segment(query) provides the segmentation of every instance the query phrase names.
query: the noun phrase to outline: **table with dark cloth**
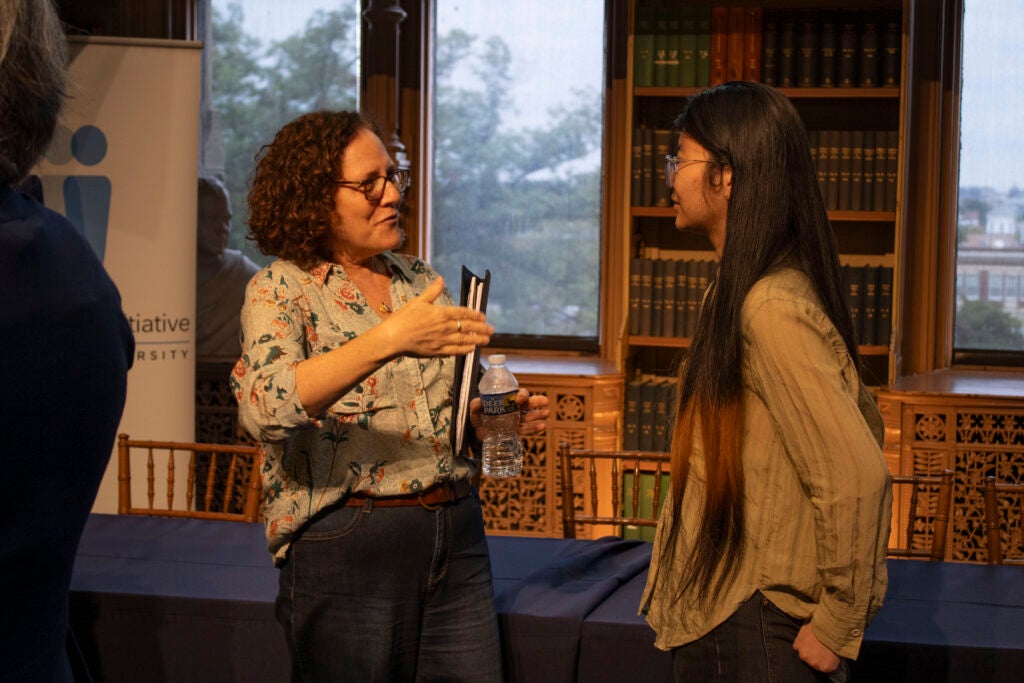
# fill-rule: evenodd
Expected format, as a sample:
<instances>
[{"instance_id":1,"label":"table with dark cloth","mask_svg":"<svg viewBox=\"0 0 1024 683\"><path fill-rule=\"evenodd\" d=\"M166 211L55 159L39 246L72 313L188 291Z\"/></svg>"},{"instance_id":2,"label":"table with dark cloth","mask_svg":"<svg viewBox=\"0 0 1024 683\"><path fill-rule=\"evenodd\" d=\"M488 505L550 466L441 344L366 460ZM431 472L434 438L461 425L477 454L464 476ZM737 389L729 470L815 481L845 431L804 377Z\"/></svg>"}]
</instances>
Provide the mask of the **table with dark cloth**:
<instances>
[{"instance_id":1,"label":"table with dark cloth","mask_svg":"<svg viewBox=\"0 0 1024 683\"><path fill-rule=\"evenodd\" d=\"M272 610L278 582L260 524L106 515L91 516L79 547L71 595L72 625L98 681L288 681L286 646ZM643 680L649 682L671 680L671 655L653 648L654 633L636 613L652 548L649 543L606 538L595 541L493 536L489 539L507 681L555 683ZM1018 681L1024 671L1024 568L890 560L890 589L883 609L867 631L861 657L854 667L856 681Z\"/></svg>"}]
</instances>

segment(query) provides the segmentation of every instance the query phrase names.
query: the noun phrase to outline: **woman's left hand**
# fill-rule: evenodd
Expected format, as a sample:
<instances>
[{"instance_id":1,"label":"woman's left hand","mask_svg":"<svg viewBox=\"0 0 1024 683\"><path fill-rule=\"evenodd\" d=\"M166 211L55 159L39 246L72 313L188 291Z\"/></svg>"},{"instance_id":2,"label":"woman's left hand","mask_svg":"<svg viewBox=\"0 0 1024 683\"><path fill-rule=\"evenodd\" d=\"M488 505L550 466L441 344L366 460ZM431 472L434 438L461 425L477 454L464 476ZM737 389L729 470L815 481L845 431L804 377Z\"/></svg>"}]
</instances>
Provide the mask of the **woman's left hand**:
<instances>
[{"instance_id":1,"label":"woman's left hand","mask_svg":"<svg viewBox=\"0 0 1024 683\"><path fill-rule=\"evenodd\" d=\"M526 389L520 388L517 395L516 400L519 411L520 419L519 433L522 437L542 433L546 427L546 420L549 415L549 399L543 395L531 395ZM482 402L478 396L470 402L470 421L480 437Z\"/></svg>"},{"instance_id":2,"label":"woman's left hand","mask_svg":"<svg viewBox=\"0 0 1024 683\"><path fill-rule=\"evenodd\" d=\"M796 636L793 646L801 660L817 671L828 674L837 670L841 664L838 656L818 639L809 622L803 625Z\"/></svg>"}]
</instances>

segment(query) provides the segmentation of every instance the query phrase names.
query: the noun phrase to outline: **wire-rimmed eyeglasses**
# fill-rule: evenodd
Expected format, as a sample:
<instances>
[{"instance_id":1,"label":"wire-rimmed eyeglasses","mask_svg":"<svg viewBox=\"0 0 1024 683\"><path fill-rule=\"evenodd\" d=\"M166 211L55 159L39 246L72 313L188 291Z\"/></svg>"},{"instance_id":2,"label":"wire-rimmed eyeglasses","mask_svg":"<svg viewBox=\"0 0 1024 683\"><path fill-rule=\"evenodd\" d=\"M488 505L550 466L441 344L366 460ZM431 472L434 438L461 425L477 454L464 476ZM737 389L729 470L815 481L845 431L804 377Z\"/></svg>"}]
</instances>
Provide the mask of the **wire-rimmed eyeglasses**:
<instances>
[{"instance_id":1,"label":"wire-rimmed eyeglasses","mask_svg":"<svg viewBox=\"0 0 1024 683\"><path fill-rule=\"evenodd\" d=\"M401 195L405 194L411 183L411 172L403 169L395 169L390 171L385 175L376 176L362 181L335 181L336 185L361 192L370 203L377 203L381 201L388 181L392 182Z\"/></svg>"},{"instance_id":2,"label":"wire-rimmed eyeglasses","mask_svg":"<svg viewBox=\"0 0 1024 683\"><path fill-rule=\"evenodd\" d=\"M673 187L673 178L678 169L682 164L695 163L701 163L724 164L724 162L706 159L701 160L685 159L670 155L665 155L665 161L666 165L665 170L666 174L665 177L666 183L669 187Z\"/></svg>"}]
</instances>

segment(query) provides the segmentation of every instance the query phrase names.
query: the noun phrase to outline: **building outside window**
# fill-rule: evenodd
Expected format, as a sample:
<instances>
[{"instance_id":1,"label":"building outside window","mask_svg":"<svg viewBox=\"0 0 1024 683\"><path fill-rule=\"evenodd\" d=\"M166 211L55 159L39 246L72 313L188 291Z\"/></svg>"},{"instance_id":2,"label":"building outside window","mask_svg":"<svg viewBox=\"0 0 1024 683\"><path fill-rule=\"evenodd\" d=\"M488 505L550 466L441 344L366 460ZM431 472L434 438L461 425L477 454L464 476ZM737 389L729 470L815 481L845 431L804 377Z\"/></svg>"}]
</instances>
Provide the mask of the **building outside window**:
<instances>
[{"instance_id":1,"label":"building outside window","mask_svg":"<svg viewBox=\"0 0 1024 683\"><path fill-rule=\"evenodd\" d=\"M492 274L487 320L496 326L495 345L597 350L599 322L603 97L605 66L605 6L602 0L492 2L488 1L438 0L434 5L432 132L432 179L428 259L442 274L457 297L462 265L481 275L488 269Z\"/></svg>"},{"instance_id":2,"label":"building outside window","mask_svg":"<svg viewBox=\"0 0 1024 683\"><path fill-rule=\"evenodd\" d=\"M1005 362L1024 362L1024 344L1024 308L1018 307L1017 284L1024 271L1024 246L1021 241L1024 224L1024 138L1012 133L1020 128L1019 113L1024 105L1024 92L1013 85L1024 82L1024 58L1018 46L1024 29L1024 5L1017 0L964 0L963 31L960 164L959 177L954 355L963 358L965 353L977 360L986 360L985 353L996 353Z\"/></svg>"}]
</instances>

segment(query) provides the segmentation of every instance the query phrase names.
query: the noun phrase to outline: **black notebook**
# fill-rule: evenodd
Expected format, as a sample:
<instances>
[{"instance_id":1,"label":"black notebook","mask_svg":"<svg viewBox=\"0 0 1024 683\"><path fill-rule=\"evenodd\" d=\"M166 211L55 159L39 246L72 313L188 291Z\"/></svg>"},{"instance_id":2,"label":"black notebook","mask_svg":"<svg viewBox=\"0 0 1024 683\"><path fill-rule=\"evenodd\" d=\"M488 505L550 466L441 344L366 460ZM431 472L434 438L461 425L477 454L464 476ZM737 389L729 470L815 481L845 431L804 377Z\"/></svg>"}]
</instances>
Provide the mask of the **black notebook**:
<instances>
[{"instance_id":1,"label":"black notebook","mask_svg":"<svg viewBox=\"0 0 1024 683\"><path fill-rule=\"evenodd\" d=\"M456 358L452 421L453 419L452 442L453 453L458 454L462 452L465 434L469 424L469 404L480 375L479 347L474 347L472 352ZM463 265L461 277L461 288L459 304L477 311L485 312L491 275L487 269L482 279Z\"/></svg>"}]
</instances>

